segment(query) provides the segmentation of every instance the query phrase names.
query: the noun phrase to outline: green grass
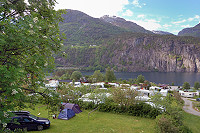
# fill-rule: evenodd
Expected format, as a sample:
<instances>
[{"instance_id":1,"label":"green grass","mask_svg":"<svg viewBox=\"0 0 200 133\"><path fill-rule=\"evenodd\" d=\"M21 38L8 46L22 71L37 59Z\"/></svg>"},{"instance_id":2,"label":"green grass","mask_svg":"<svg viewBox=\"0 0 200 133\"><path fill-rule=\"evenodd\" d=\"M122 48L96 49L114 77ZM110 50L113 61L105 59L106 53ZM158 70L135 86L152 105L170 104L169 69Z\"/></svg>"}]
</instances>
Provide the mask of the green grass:
<instances>
[{"instance_id":1,"label":"green grass","mask_svg":"<svg viewBox=\"0 0 200 133\"><path fill-rule=\"evenodd\" d=\"M46 129L40 132L47 133L73 133L71 132L78 133L103 133L101 132L108 133L134 133L132 132L139 133L154 133L155 131L155 121L152 119L143 118L125 115L116 114L100 112L96 111L90 114L89 119L88 118L88 113L91 111L87 110L83 110L83 112L82 113L76 114L76 116L69 120L65 120L55 119L49 118L51 122L51 125L49 129ZM44 106L40 110L41 115L39 116L48 118L47 111ZM36 115L39 113L37 107L35 111L30 109L29 110L32 114ZM36 131L31 131L31 133L38 132Z\"/></svg>"},{"instance_id":2,"label":"green grass","mask_svg":"<svg viewBox=\"0 0 200 133\"><path fill-rule=\"evenodd\" d=\"M96 111L90 114L89 119L88 118L88 114L91 110L83 110L83 112L78 114L74 117L69 120L65 120L55 119L49 118L51 122L51 125L49 129L46 129L40 132L45 133L95 133L155 133L155 121L154 119L150 119L132 116L124 115L109 113L100 112ZM194 133L199 133L199 126L200 118L199 116L191 115L193 114L184 113L184 124L189 127L190 130ZM27 110L31 112L31 114L37 115L40 111L40 117L48 118L48 114L45 106L41 107L38 111L38 106L34 109L36 110L29 109ZM32 131L29 133L38 133L38 131Z\"/></svg>"},{"instance_id":3,"label":"green grass","mask_svg":"<svg viewBox=\"0 0 200 133\"><path fill-rule=\"evenodd\" d=\"M189 127L190 130L194 133L199 133L200 131L200 117L198 116L197 116L187 113L184 112L184 124L188 127Z\"/></svg>"}]
</instances>

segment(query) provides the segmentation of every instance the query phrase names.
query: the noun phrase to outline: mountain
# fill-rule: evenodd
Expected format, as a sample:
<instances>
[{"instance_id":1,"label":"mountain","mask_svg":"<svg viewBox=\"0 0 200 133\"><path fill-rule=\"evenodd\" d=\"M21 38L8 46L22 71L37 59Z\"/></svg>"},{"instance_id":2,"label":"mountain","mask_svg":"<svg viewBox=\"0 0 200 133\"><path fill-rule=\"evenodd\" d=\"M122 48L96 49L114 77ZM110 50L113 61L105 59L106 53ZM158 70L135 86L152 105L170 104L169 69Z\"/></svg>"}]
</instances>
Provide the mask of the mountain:
<instances>
[{"instance_id":1,"label":"mountain","mask_svg":"<svg viewBox=\"0 0 200 133\"><path fill-rule=\"evenodd\" d=\"M102 43L102 41L115 35L121 34L127 32L127 30L121 28L113 25L109 23L103 21L97 18L94 18L84 13L79 11L73 10L68 9L66 14L61 15L64 19L64 21L59 23L61 33L65 33L67 38L64 43L66 45L98 45Z\"/></svg>"},{"instance_id":2,"label":"mountain","mask_svg":"<svg viewBox=\"0 0 200 133\"><path fill-rule=\"evenodd\" d=\"M104 21L112 24L119 27L127 30L131 32L144 33L152 34L151 33L153 32L147 30L140 26L135 23L134 23L130 21L126 21L125 19L118 17L114 16L110 17L109 15L106 15L100 18L100 19Z\"/></svg>"},{"instance_id":3,"label":"mountain","mask_svg":"<svg viewBox=\"0 0 200 133\"><path fill-rule=\"evenodd\" d=\"M172 33L163 31L157 31L153 30L152 32L155 34L166 35L174 35Z\"/></svg>"},{"instance_id":4,"label":"mountain","mask_svg":"<svg viewBox=\"0 0 200 133\"><path fill-rule=\"evenodd\" d=\"M67 59L59 57L56 58L56 63L63 66L84 68L86 70L100 70L104 71L108 66L112 68L116 71L127 71L129 72L146 71L175 72L200 72L200 39L191 37L180 37L172 35L163 35L135 33L127 33L125 34L116 36L108 40L98 47L82 47L76 48L72 47L68 47L65 51L67 54Z\"/></svg>"},{"instance_id":5,"label":"mountain","mask_svg":"<svg viewBox=\"0 0 200 133\"><path fill-rule=\"evenodd\" d=\"M64 21L59 23L60 28L61 32L65 32L67 39L64 41L65 47L61 50L67 54L67 58L60 55L55 55L55 62L57 66L72 67L78 67L84 70L100 70L104 71L106 67L110 67L116 71L127 71L131 72L142 71L149 71L172 72L200 72L200 38L185 36L166 35L154 34L135 24L136 23L129 22L121 18L104 16L103 18L94 18L82 12L73 10L67 10L67 14L63 14ZM198 29L199 25L198 25L193 28Z\"/></svg>"},{"instance_id":6,"label":"mountain","mask_svg":"<svg viewBox=\"0 0 200 133\"><path fill-rule=\"evenodd\" d=\"M200 23L195 26L190 28L186 28L179 32L178 35L181 36L187 36L200 37Z\"/></svg>"}]
</instances>

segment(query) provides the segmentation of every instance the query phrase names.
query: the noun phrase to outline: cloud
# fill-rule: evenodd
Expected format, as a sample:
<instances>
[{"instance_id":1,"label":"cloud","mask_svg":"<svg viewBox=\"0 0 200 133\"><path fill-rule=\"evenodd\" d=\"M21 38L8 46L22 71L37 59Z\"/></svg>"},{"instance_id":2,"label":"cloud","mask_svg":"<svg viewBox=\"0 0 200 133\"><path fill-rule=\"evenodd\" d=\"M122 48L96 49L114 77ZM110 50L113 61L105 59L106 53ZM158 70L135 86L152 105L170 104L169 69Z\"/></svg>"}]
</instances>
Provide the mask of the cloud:
<instances>
[{"instance_id":1,"label":"cloud","mask_svg":"<svg viewBox=\"0 0 200 133\"><path fill-rule=\"evenodd\" d=\"M163 27L167 28L172 26L173 25L164 24Z\"/></svg>"},{"instance_id":2,"label":"cloud","mask_svg":"<svg viewBox=\"0 0 200 133\"><path fill-rule=\"evenodd\" d=\"M143 20L129 20L143 27L148 30L152 31L153 30L157 30L162 27L159 23L161 21L157 21L153 19L147 19Z\"/></svg>"},{"instance_id":3,"label":"cloud","mask_svg":"<svg viewBox=\"0 0 200 133\"><path fill-rule=\"evenodd\" d=\"M140 18L144 18L146 16L143 14L141 14L136 17Z\"/></svg>"},{"instance_id":4,"label":"cloud","mask_svg":"<svg viewBox=\"0 0 200 133\"><path fill-rule=\"evenodd\" d=\"M124 16L133 16L133 12L131 10L127 10L121 15Z\"/></svg>"},{"instance_id":5,"label":"cloud","mask_svg":"<svg viewBox=\"0 0 200 133\"><path fill-rule=\"evenodd\" d=\"M183 25L180 27L184 28L193 27L189 25L189 24L187 25Z\"/></svg>"},{"instance_id":6,"label":"cloud","mask_svg":"<svg viewBox=\"0 0 200 133\"><path fill-rule=\"evenodd\" d=\"M133 0L132 4L136 7L143 8L141 7L146 5L146 3L144 3L140 4L139 1L140 0Z\"/></svg>"},{"instance_id":7,"label":"cloud","mask_svg":"<svg viewBox=\"0 0 200 133\"><path fill-rule=\"evenodd\" d=\"M184 20L173 22L171 23L175 24L178 24L186 22L185 18Z\"/></svg>"},{"instance_id":8,"label":"cloud","mask_svg":"<svg viewBox=\"0 0 200 133\"><path fill-rule=\"evenodd\" d=\"M129 4L129 1L127 0L58 0L56 1L60 4L56 4L55 10L56 9L69 9L78 10L83 12L93 17L98 17L98 18L103 16L104 15L109 15L113 16L113 15L117 16L119 12L122 12L124 10L125 6Z\"/></svg>"},{"instance_id":9,"label":"cloud","mask_svg":"<svg viewBox=\"0 0 200 133\"><path fill-rule=\"evenodd\" d=\"M189 18L188 17L188 21L199 20L200 18L200 16L198 15L193 16L195 17Z\"/></svg>"}]
</instances>

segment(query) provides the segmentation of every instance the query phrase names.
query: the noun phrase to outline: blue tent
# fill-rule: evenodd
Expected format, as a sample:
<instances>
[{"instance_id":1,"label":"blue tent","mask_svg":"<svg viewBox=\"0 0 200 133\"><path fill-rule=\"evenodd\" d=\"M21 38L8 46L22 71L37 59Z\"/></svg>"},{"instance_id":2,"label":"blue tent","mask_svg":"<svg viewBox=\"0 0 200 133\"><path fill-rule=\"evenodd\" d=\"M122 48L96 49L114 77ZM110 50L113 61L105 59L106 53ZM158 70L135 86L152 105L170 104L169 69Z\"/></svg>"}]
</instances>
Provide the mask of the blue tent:
<instances>
[{"instance_id":1,"label":"blue tent","mask_svg":"<svg viewBox=\"0 0 200 133\"><path fill-rule=\"evenodd\" d=\"M63 109L60 113L58 117L58 119L68 120L74 116L75 116L75 112L71 109L64 108L66 109Z\"/></svg>"},{"instance_id":2,"label":"blue tent","mask_svg":"<svg viewBox=\"0 0 200 133\"><path fill-rule=\"evenodd\" d=\"M61 103L63 107L64 105L64 108L71 109L76 113L78 113L82 112L80 109L79 105L78 104L66 103Z\"/></svg>"}]
</instances>

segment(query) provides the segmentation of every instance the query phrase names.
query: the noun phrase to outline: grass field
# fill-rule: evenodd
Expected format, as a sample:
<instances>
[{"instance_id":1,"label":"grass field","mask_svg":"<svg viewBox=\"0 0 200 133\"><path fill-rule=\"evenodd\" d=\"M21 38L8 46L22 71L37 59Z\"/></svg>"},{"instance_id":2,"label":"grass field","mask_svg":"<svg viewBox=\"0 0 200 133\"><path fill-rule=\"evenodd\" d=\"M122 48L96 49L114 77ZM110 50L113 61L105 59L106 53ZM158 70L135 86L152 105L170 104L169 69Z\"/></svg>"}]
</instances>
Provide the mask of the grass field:
<instances>
[{"instance_id":1,"label":"grass field","mask_svg":"<svg viewBox=\"0 0 200 133\"><path fill-rule=\"evenodd\" d=\"M90 114L88 120L88 113L91 111L87 110L82 110L84 111L78 114L74 117L69 120L65 120L55 119L49 118L51 122L51 125L49 129L46 129L40 132L45 133L56 133L54 132L61 133L134 133L144 133L142 132L150 133L154 133L155 127L155 121L152 119L143 118L131 116L116 114L100 112L96 111ZM48 118L47 111L44 106L40 109L40 117L43 117ZM35 111L30 109L28 110L33 114L37 116L38 112L39 114L37 107ZM38 132L36 131L31 131L31 133Z\"/></svg>"},{"instance_id":2,"label":"grass field","mask_svg":"<svg viewBox=\"0 0 200 133\"><path fill-rule=\"evenodd\" d=\"M143 118L132 116L116 114L100 112L96 111L90 114L88 120L88 113L91 111L87 110L83 110L83 112L78 114L76 114L76 116L69 120L62 120L49 118L51 122L51 125L49 129L46 129L40 132L45 133L95 133L146 133L155 133L155 120L151 119ZM196 116L186 113L184 113L185 118L184 121L185 125L186 125L191 129L193 133L199 133L200 129L199 128L200 117ZM41 107L40 110L40 117L44 117L46 118L48 117L46 107ZM29 111L33 114L37 116L39 112L38 108L34 110L29 109ZM32 131L29 133L38 133L38 131Z\"/></svg>"},{"instance_id":3,"label":"grass field","mask_svg":"<svg viewBox=\"0 0 200 133\"><path fill-rule=\"evenodd\" d=\"M184 113L184 124L190 128L193 133L200 133L200 117L198 116L193 115L188 113Z\"/></svg>"}]
</instances>

